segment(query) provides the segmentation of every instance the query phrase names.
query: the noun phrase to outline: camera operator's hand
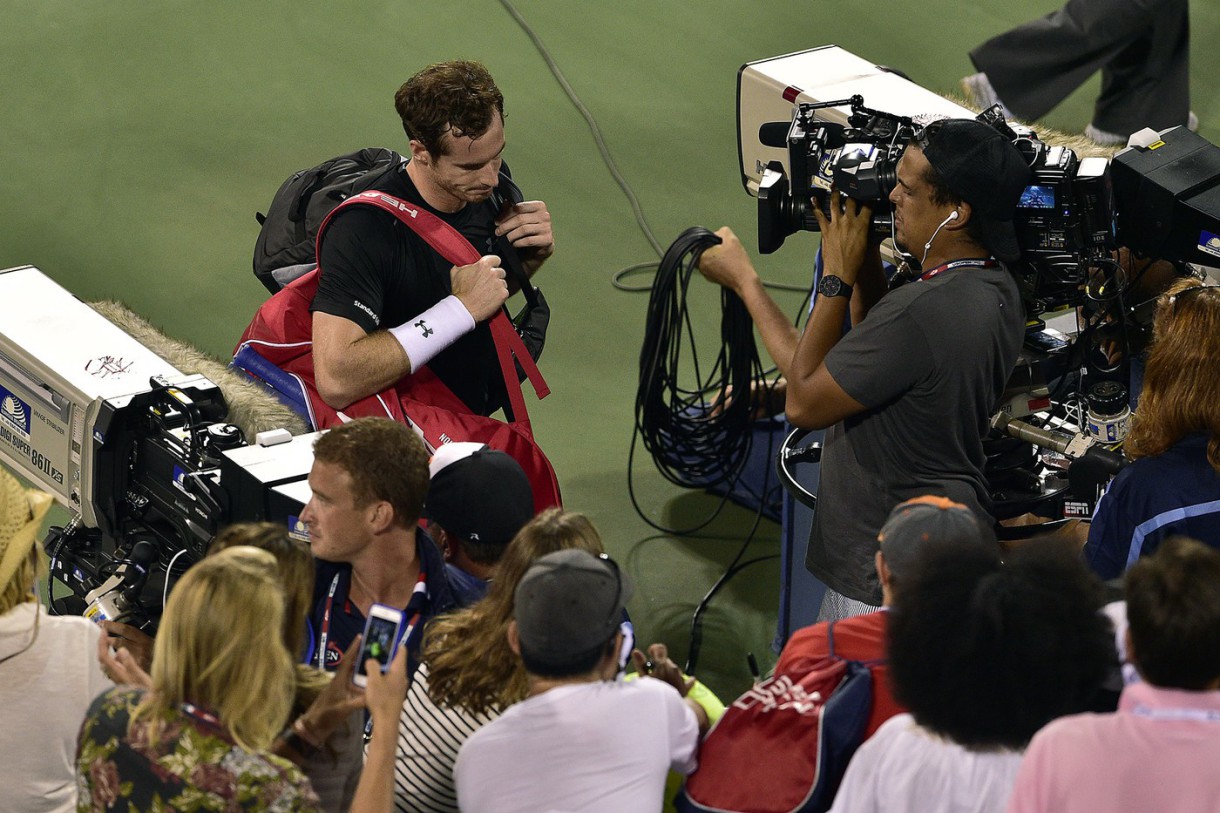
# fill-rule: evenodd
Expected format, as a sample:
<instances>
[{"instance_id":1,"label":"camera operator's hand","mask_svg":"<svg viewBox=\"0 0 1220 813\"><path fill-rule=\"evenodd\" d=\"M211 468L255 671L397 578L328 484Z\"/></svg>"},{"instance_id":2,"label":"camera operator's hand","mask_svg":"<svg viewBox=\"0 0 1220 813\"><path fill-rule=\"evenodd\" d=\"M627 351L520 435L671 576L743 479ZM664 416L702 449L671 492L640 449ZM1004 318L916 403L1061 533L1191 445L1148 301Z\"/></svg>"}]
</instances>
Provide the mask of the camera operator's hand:
<instances>
[{"instance_id":1,"label":"camera operator's hand","mask_svg":"<svg viewBox=\"0 0 1220 813\"><path fill-rule=\"evenodd\" d=\"M532 276L539 266L554 253L554 239L550 214L544 202L535 200L505 206L496 219L496 236L507 236L510 242L520 253L527 274Z\"/></svg>"},{"instance_id":2,"label":"camera operator's hand","mask_svg":"<svg viewBox=\"0 0 1220 813\"><path fill-rule=\"evenodd\" d=\"M830 194L830 219L816 206L812 207L822 235L821 243L825 273L837 276L849 285L855 285L859 272L870 252L870 231L872 212L870 207L858 201L844 196L836 189Z\"/></svg>"},{"instance_id":3,"label":"camera operator's hand","mask_svg":"<svg viewBox=\"0 0 1220 813\"><path fill-rule=\"evenodd\" d=\"M136 664L142 671L147 672L151 669L152 654L154 639L142 631L130 625L115 621L105 620L98 623L106 634L107 643L117 651L126 651L132 663Z\"/></svg>"},{"instance_id":4,"label":"camera operator's hand","mask_svg":"<svg viewBox=\"0 0 1220 813\"><path fill-rule=\"evenodd\" d=\"M111 646L114 639L104 633L99 639L97 655L103 673L117 685L125 685L150 688L152 684L150 675L137 661L128 649L120 648L112 652ZM114 622L101 622L105 624Z\"/></svg>"},{"instance_id":5,"label":"camera operator's hand","mask_svg":"<svg viewBox=\"0 0 1220 813\"><path fill-rule=\"evenodd\" d=\"M702 252L698 261L698 268L705 278L740 295L745 285L758 276L744 247L731 228L725 226L714 232L721 240L720 244L711 246Z\"/></svg>"},{"instance_id":6,"label":"camera operator's hand","mask_svg":"<svg viewBox=\"0 0 1220 813\"><path fill-rule=\"evenodd\" d=\"M500 257L493 255L487 255L480 258L476 263L451 269L451 292L463 303L477 323L483 321L494 315L508 297L509 293L506 280L506 272L500 265Z\"/></svg>"}]
</instances>

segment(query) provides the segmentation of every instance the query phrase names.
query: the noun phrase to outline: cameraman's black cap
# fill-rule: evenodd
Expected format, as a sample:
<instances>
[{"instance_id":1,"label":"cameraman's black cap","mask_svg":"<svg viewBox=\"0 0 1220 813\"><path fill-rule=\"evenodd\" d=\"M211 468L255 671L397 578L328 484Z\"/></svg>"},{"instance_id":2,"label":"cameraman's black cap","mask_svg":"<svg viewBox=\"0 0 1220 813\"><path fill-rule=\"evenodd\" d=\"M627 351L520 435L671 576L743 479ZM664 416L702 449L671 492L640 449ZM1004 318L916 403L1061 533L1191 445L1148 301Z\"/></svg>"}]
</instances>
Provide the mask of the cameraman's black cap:
<instances>
[{"instance_id":1,"label":"cameraman's black cap","mask_svg":"<svg viewBox=\"0 0 1220 813\"><path fill-rule=\"evenodd\" d=\"M1031 172L1024 158L1014 145L993 127L973 119L947 119L931 123L927 130L929 137L923 149L925 157L941 176L950 190L972 207L974 217L980 218L985 247L1003 262L1015 262L1021 255L1013 222L1014 212L1031 177Z\"/></svg>"}]
</instances>

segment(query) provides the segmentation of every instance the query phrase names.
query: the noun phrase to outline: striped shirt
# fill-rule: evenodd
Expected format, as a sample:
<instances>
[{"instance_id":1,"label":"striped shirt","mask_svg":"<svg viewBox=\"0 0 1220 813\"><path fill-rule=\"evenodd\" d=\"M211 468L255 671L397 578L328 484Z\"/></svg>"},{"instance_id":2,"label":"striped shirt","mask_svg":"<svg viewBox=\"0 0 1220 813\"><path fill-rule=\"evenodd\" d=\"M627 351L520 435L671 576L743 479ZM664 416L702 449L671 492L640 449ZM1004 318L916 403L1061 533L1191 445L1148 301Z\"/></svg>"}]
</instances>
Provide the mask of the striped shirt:
<instances>
[{"instance_id":1,"label":"striped shirt","mask_svg":"<svg viewBox=\"0 0 1220 813\"><path fill-rule=\"evenodd\" d=\"M395 769L395 807L401 813L454 813L458 810L453 768L460 747L474 731L497 717L497 713L473 714L462 709L438 706L428 694L429 674L427 664L421 664L412 679L400 718L398 747Z\"/></svg>"}]
</instances>

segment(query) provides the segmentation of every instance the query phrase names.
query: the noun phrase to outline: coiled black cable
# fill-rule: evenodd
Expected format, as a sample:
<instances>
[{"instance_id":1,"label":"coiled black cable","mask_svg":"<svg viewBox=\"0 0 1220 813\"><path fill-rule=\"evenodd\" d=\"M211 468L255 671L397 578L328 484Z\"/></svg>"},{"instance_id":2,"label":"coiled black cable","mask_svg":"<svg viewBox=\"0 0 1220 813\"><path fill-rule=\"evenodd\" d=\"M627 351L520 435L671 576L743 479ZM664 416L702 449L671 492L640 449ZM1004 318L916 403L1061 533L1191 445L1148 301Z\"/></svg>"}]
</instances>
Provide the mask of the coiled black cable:
<instances>
[{"instance_id":1,"label":"coiled black cable","mask_svg":"<svg viewBox=\"0 0 1220 813\"><path fill-rule=\"evenodd\" d=\"M726 289L722 289L721 347L711 367L705 367L698 357L686 300L690 279L704 250L721 241L704 227L693 227L683 232L670 246L661 261L650 296L640 360L632 454L638 437L664 477L678 486L701 489L735 481L740 475L750 450L753 403L750 387L764 375L754 338L752 319L740 298ZM686 534L700 527L677 531L656 525L645 517L654 528ZM722 397L725 392L747 395L743 397ZM629 488L635 501L629 464ZM694 380L683 383L683 370Z\"/></svg>"},{"instance_id":2,"label":"coiled black cable","mask_svg":"<svg viewBox=\"0 0 1220 813\"><path fill-rule=\"evenodd\" d=\"M756 386L762 386L764 373L753 334L753 321L739 296L722 288L721 301L720 349L713 364L705 370L699 360L686 300L689 283L704 250L721 242L718 237L704 227L692 227L683 232L663 255L652 286L640 359L635 424L628 465L628 489L637 513L652 527L673 534L689 534L704 528L717 517L740 478L751 450ZM647 517L636 500L632 472L637 438L641 440L661 474L677 486L701 489L726 483L721 501L708 517L690 529L665 528ZM763 556L741 563L762 519L763 504L761 496L752 527L730 565L699 603L693 615L685 671L694 674L702 642L702 618L713 597L735 574L748 565L775 557ZM683 384L683 371L694 377L691 383Z\"/></svg>"}]
</instances>

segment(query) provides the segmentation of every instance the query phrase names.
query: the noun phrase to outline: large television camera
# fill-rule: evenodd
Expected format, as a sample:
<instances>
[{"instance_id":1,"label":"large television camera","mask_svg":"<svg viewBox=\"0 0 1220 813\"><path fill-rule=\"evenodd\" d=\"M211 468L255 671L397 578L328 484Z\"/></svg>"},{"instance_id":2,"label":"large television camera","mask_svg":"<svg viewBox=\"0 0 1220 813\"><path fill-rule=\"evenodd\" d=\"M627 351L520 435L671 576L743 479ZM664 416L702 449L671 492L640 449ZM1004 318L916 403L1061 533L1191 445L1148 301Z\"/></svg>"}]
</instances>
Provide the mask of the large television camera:
<instances>
[{"instance_id":1,"label":"large television camera","mask_svg":"<svg viewBox=\"0 0 1220 813\"><path fill-rule=\"evenodd\" d=\"M745 188L758 197L759 251L774 253L793 232L818 230L812 207L828 209L831 186L874 207L874 230L883 236L892 233L892 210L887 199L895 184L898 160L919 128L940 117L975 117L972 112L932 94L899 75L865 62L833 45L744 65L738 76L739 151ZM1171 262L1216 265L1220 256L1220 149L1183 127L1152 135L1142 145L1121 151L1111 161L1101 155L1079 155L1070 143L1046 143L1029 126L1006 122L998 106L976 116L1008 137L1027 160L1035 176L1019 202L1015 224L1024 257L1016 270L1024 278L1027 305L1038 312L1081 301L1093 270L1106 264L1112 252L1120 247Z\"/></svg>"},{"instance_id":2,"label":"large television camera","mask_svg":"<svg viewBox=\"0 0 1220 813\"><path fill-rule=\"evenodd\" d=\"M309 495L305 480L312 462L312 436L276 432L248 445L243 430L227 420L229 408L219 386L204 376L185 374L30 265L0 271L0 461L53 496L74 515L65 526L53 528L46 541L52 581L67 585L70 593L52 602L55 611L125 621L147 629L155 628L172 581L205 554L210 541L225 524L245 520L283 521L296 534L306 533L296 518Z\"/></svg>"},{"instance_id":3,"label":"large television camera","mask_svg":"<svg viewBox=\"0 0 1220 813\"><path fill-rule=\"evenodd\" d=\"M1010 266L1019 283L1028 321L1026 340L988 447L988 474L999 515L1037 511L1047 492L1044 461L1055 456L1077 482L1049 513L1089 514L1089 492L1112 474L1121 459L1096 453L1116 448L1124 427L1130 360L1141 352L1156 292L1140 291L1135 284L1153 259L1179 273L1203 273L1220 263L1220 149L1184 127L1142 135L1112 158L1094 145L1005 121L998 106L976 116L1011 140L1034 172L1019 204L1014 222L1023 258ZM899 74L831 45L745 64L738 73L738 144L743 186L758 199L759 251L773 253L795 232L818 230L814 206L828 214L831 187L872 206L874 234L892 237L892 209L887 198L895 185L897 162L920 128L939 118L973 118L976 113L919 86ZM895 251L897 285L918 270L918 258ZM1090 424L1103 427L1096 437L1085 431ZM1029 442L1052 451L1035 453Z\"/></svg>"}]
</instances>

